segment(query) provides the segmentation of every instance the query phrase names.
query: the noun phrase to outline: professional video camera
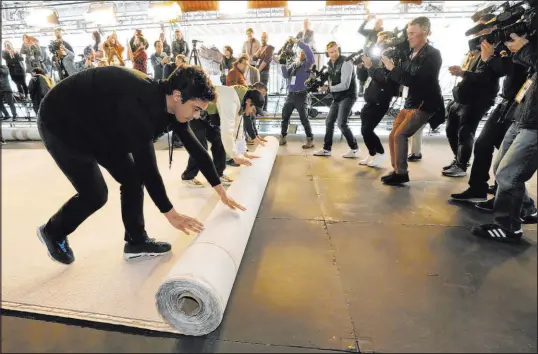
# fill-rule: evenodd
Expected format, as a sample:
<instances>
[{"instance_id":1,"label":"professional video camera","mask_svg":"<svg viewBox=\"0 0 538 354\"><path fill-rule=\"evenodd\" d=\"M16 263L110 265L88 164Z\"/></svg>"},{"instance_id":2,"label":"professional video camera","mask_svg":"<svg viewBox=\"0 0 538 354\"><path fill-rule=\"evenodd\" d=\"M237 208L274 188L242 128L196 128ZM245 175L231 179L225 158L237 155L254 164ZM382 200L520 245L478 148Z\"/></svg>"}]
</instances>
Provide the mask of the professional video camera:
<instances>
[{"instance_id":1,"label":"professional video camera","mask_svg":"<svg viewBox=\"0 0 538 354\"><path fill-rule=\"evenodd\" d=\"M380 32L378 36L383 36L385 37L383 41L367 48L367 53L365 54L363 49L349 55L346 59L346 61L352 60L354 65L357 65L363 62L362 57L366 55L373 59L379 59L382 55L394 60L395 64L407 57L410 49L407 39L407 30L405 27L400 30L396 28L392 31L388 31Z\"/></svg>"},{"instance_id":2,"label":"professional video camera","mask_svg":"<svg viewBox=\"0 0 538 354\"><path fill-rule=\"evenodd\" d=\"M292 63L296 58L296 53L294 49L295 43L294 39L291 36L285 43L279 51L278 54L280 56L279 63L282 65L286 65Z\"/></svg>"},{"instance_id":3,"label":"professional video camera","mask_svg":"<svg viewBox=\"0 0 538 354\"><path fill-rule=\"evenodd\" d=\"M308 92L317 92L320 87L328 80L329 74L325 65L318 72L316 65L317 64L313 64L310 70L312 75L305 81L305 86Z\"/></svg>"},{"instance_id":4,"label":"professional video camera","mask_svg":"<svg viewBox=\"0 0 538 354\"><path fill-rule=\"evenodd\" d=\"M406 59L409 54L410 49L407 36L407 28L405 27L402 29L395 28L393 32L382 32L378 35L384 35L385 39L380 43L376 46L382 51L380 55L385 56L393 60L395 64L402 60Z\"/></svg>"},{"instance_id":5,"label":"professional video camera","mask_svg":"<svg viewBox=\"0 0 538 354\"><path fill-rule=\"evenodd\" d=\"M474 35L488 28L496 28L492 32L473 38L468 42L470 50L480 50L480 45L483 40L486 40L495 47L502 48L505 41L511 41L510 34L514 33L520 36L527 35L527 38L536 36L536 25L534 24L536 13L537 0L526 0L510 5L510 2L506 2L495 8L490 13L501 11L493 19L486 23L476 25L465 33L465 35Z\"/></svg>"}]
</instances>

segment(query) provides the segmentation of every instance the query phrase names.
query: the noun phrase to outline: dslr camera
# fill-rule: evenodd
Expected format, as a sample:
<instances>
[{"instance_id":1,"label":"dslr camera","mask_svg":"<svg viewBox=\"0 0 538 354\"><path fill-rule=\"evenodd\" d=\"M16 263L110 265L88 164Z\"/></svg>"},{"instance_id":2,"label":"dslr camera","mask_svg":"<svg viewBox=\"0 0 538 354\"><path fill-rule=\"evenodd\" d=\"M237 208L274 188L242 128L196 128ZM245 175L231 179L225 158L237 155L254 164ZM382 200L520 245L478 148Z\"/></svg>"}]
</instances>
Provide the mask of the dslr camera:
<instances>
[{"instance_id":1,"label":"dslr camera","mask_svg":"<svg viewBox=\"0 0 538 354\"><path fill-rule=\"evenodd\" d=\"M480 50L481 42L485 40L494 45L497 49L504 48L504 41L511 41L510 34L513 33L519 36L527 35L527 38L536 37L536 12L537 0L527 0L514 3L511 5L509 1L502 4L499 7L492 9L491 13L499 12L496 17L486 23L477 25L467 31L465 35L473 35L489 28L495 28L492 32L472 38L468 43L470 50Z\"/></svg>"}]
</instances>

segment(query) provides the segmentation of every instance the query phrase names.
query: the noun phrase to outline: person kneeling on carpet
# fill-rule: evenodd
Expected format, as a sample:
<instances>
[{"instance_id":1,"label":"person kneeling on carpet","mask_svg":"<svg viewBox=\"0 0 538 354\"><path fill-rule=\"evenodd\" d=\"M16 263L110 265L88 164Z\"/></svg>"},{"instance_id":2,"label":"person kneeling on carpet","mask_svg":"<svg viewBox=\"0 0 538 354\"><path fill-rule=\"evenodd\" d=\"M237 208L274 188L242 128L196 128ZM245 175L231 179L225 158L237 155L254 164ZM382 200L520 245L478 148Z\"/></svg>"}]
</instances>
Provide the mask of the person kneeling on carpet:
<instances>
[{"instance_id":1,"label":"person kneeling on carpet","mask_svg":"<svg viewBox=\"0 0 538 354\"><path fill-rule=\"evenodd\" d=\"M160 136L171 130L173 124L188 152L196 161L202 172L218 194L222 202L232 209L246 210L227 195L208 153L195 137L188 124L192 119L199 119L201 111L207 109L208 103L216 99L215 88L203 70L195 66L186 66L178 69L167 79L157 81L138 71L122 67L109 66L89 69L70 76L51 89L41 104L37 121L39 133L47 150L78 193L65 203L37 232L39 239L45 244L52 259L64 264L71 264L75 258L67 239L86 219L107 203L108 190L99 165L105 168L120 185L122 217L125 229L124 259L128 260L144 256L157 256L165 254L171 250L170 244L149 238L144 225L143 204L144 186L157 207L173 227L186 233L203 231L204 225L196 219L177 213L170 201L157 165L154 143Z\"/></svg>"},{"instance_id":2,"label":"person kneeling on carpet","mask_svg":"<svg viewBox=\"0 0 538 354\"><path fill-rule=\"evenodd\" d=\"M263 110L266 88L263 83L259 82L249 87L243 85L221 86L216 86L217 98L216 103L209 103L207 109L207 118L191 121L190 125L201 144L207 149L207 142L211 142L211 150L215 167L223 185L230 185L233 179L223 174L226 167L226 155L230 156L237 165L251 165L250 159L258 157L247 152L244 146L244 140L241 127L244 127L248 137L263 144L257 134L252 117ZM205 187L196 177L199 170L197 161L191 156L188 160L188 164L182 176L183 183L193 187Z\"/></svg>"}]
</instances>

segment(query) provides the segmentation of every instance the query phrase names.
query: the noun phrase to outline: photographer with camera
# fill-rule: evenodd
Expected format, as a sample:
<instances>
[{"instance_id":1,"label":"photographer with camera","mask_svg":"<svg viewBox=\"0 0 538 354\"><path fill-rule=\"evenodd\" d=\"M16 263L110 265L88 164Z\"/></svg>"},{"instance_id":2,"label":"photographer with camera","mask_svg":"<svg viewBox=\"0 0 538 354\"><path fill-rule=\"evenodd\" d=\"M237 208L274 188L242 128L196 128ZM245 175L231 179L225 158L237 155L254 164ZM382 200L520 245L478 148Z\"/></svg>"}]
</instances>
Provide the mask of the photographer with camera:
<instances>
[{"instance_id":1,"label":"photographer with camera","mask_svg":"<svg viewBox=\"0 0 538 354\"><path fill-rule=\"evenodd\" d=\"M469 188L461 193L456 193L451 195L452 200L472 202L485 201L488 193L495 194L497 185L491 188L488 186L489 174L493 159L493 153L495 148L499 149L502 142L515 117L514 112L517 105L515 102L515 96L527 78L527 67L516 63L512 60L512 56L506 55L506 53L496 54L493 45L484 40L481 44L481 55L487 65L500 76L505 76L501 95L502 101L496 106L494 110L489 116L479 136L476 140L474 146L474 157L469 180Z\"/></svg>"},{"instance_id":2,"label":"photographer with camera","mask_svg":"<svg viewBox=\"0 0 538 354\"><path fill-rule=\"evenodd\" d=\"M383 55L381 61L389 72L387 76L391 80L403 86L402 96L405 100L404 108L400 111L394 122L389 138L389 146L392 166L394 171L381 178L382 182L389 185L398 185L409 182L408 167L408 139L430 120L443 104L443 100L438 78L442 62L440 51L432 46L428 41L428 37L431 33L431 27L430 20L426 17L417 17L407 25L407 39L410 50L409 57L400 59L395 67L393 60Z\"/></svg>"},{"instance_id":3,"label":"photographer with camera","mask_svg":"<svg viewBox=\"0 0 538 354\"><path fill-rule=\"evenodd\" d=\"M357 92L356 75L351 61L347 61L345 57L340 54L340 48L336 42L332 41L326 45L326 54L330 59L328 63L328 90L333 97L333 101L326 119L326 130L323 148L314 154L314 156L331 156L331 152L333 141L335 123L338 121L338 126L347 141L350 151L342 156L345 158L357 158L359 150L357 141L352 132L348 124L351 110L357 99Z\"/></svg>"},{"instance_id":4,"label":"photographer with camera","mask_svg":"<svg viewBox=\"0 0 538 354\"><path fill-rule=\"evenodd\" d=\"M365 104L362 109L360 114L361 122L361 132L365 144L369 152L369 156L358 163L361 165L366 165L370 167L379 167L386 159L385 151L379 137L373 132L388 110L392 97L398 94L399 85L387 77L389 71L381 65L380 60L371 59L366 55L361 58L368 77L364 85L365 90L364 95Z\"/></svg>"},{"instance_id":5,"label":"photographer with camera","mask_svg":"<svg viewBox=\"0 0 538 354\"><path fill-rule=\"evenodd\" d=\"M466 171L472 154L475 133L481 120L494 104L499 88L499 80L501 75L485 63L489 55L488 50L480 51L476 49L471 49L466 56L463 66L450 66L449 70L452 75L462 79L453 89L453 100L449 103L447 111L446 134L454 156L453 162L443 168L443 175L449 177L463 177L467 175ZM491 20L493 15L489 14L479 19L478 24L482 24ZM482 35L493 31L493 27L481 31L476 35Z\"/></svg>"},{"instance_id":6,"label":"photographer with camera","mask_svg":"<svg viewBox=\"0 0 538 354\"><path fill-rule=\"evenodd\" d=\"M523 233L521 227L522 222L531 223L536 223L538 213L533 200L529 197L525 184L534 175L538 168L538 112L537 73L538 69L536 35L531 36L530 40L511 33L512 40L504 43L514 54L513 61L531 69L526 81L515 96L515 119L505 136L496 159L494 166L495 177L498 187L493 204L494 219L492 224L485 224L475 227L472 231L475 235L503 242L516 242L520 240ZM534 30L536 32L536 22L533 22Z\"/></svg>"},{"instance_id":7,"label":"photographer with camera","mask_svg":"<svg viewBox=\"0 0 538 354\"><path fill-rule=\"evenodd\" d=\"M291 115L295 108L298 113L306 135L306 143L302 145L303 149L314 148L313 135L308 116L309 97L305 82L308 78L310 74L310 69L314 63L314 55L311 47L304 42L293 39L294 43L297 43L299 47L302 51L299 56L296 62L290 65L281 65L282 74L283 78L287 80L288 88L288 94L282 110L282 117L280 145L287 145L287 134ZM279 61L278 57L274 60Z\"/></svg>"},{"instance_id":8,"label":"photographer with camera","mask_svg":"<svg viewBox=\"0 0 538 354\"><path fill-rule=\"evenodd\" d=\"M52 41L49 46L49 50L53 56L52 59L53 67L57 70L60 81L72 74L65 66L66 64L63 59L69 54L67 53L73 53L73 57L67 60L67 65L72 64L74 57L74 51L71 45L67 42L63 40L63 30L60 28L56 28L54 32L56 37L56 39Z\"/></svg>"}]
</instances>

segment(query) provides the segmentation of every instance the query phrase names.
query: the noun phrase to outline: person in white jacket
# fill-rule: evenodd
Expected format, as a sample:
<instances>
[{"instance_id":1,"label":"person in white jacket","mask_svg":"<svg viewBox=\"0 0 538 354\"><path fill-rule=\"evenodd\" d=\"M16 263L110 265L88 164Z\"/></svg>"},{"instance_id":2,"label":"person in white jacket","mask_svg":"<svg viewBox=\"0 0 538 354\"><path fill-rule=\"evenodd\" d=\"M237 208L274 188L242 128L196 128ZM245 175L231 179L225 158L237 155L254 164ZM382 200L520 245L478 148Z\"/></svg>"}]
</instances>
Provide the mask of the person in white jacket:
<instances>
[{"instance_id":1,"label":"person in white jacket","mask_svg":"<svg viewBox=\"0 0 538 354\"><path fill-rule=\"evenodd\" d=\"M252 139L263 145L266 140L258 136L252 117L255 117L257 113L263 111L264 97L266 93L266 86L259 82L249 87L241 85L227 86L216 86L217 98L216 103L210 103L207 109L207 115L205 119L194 120L189 123L194 133L202 145L207 149L210 141L214 165L224 186L234 181L223 173L226 167L226 155L232 158L237 164L251 166L250 159L259 157L249 153L246 149L246 144L244 136L244 131ZM194 159L190 158L182 177L183 183L193 187L205 187L196 177L199 171Z\"/></svg>"}]
</instances>

